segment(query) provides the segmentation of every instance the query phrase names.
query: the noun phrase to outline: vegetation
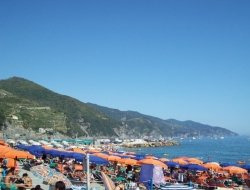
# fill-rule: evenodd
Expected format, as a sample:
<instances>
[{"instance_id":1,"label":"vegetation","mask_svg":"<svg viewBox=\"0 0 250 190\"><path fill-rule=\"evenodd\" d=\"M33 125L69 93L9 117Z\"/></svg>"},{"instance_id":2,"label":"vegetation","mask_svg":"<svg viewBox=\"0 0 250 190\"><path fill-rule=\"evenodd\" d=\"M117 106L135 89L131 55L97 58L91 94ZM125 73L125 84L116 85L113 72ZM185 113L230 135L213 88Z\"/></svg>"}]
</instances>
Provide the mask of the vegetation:
<instances>
[{"instance_id":1,"label":"vegetation","mask_svg":"<svg viewBox=\"0 0 250 190\"><path fill-rule=\"evenodd\" d=\"M145 115L132 111L122 111L104 107L89 103L87 104L68 96L58 94L31 81L22 78L15 77L5 80L0 80L0 125L6 120L8 120L14 125L21 125L28 129L30 128L36 131L40 128L49 128L73 137L77 135L80 136L121 136L125 135L128 137L150 136L159 137L159 135L164 136L189 136L204 135L204 136L217 134L218 135L235 135L235 133L225 129L217 127L213 127L190 121L183 122L175 120L164 120L154 117Z\"/></svg>"},{"instance_id":2,"label":"vegetation","mask_svg":"<svg viewBox=\"0 0 250 190\"><path fill-rule=\"evenodd\" d=\"M23 122L24 126L36 130L39 128L44 127L52 128L71 136L79 135L77 136L92 136L96 135L101 136L116 136L114 128L119 127L120 123L109 118L102 113L73 98L55 93L39 85L25 79L16 77L14 77L9 79L0 81L0 88L9 93L9 94L1 98L1 108L3 108L9 117L15 113ZM40 107L44 107L45 109L40 109ZM12 94L12 96L8 95Z\"/></svg>"}]
</instances>

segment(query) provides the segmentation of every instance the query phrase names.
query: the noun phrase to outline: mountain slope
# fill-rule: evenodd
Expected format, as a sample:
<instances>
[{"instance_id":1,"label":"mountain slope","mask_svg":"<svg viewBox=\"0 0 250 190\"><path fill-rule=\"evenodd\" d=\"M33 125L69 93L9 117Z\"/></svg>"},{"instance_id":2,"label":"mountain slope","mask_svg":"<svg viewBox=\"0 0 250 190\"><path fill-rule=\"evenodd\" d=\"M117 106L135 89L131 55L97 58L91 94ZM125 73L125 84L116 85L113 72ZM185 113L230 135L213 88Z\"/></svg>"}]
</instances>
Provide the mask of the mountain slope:
<instances>
[{"instance_id":1,"label":"mountain slope","mask_svg":"<svg viewBox=\"0 0 250 190\"><path fill-rule=\"evenodd\" d=\"M164 120L159 118L154 117L142 114L132 111L122 111L115 109L105 107L94 104L88 103L89 106L91 106L97 110L103 112L108 116L118 121L122 121L124 127L127 134L131 135L139 133L146 135L154 135L154 136L158 135L167 136L226 136L237 135L237 134L229 130L219 127L214 127L192 121L180 121L173 119Z\"/></svg>"},{"instance_id":2,"label":"mountain slope","mask_svg":"<svg viewBox=\"0 0 250 190\"><path fill-rule=\"evenodd\" d=\"M36 131L40 128L49 128L72 137L79 136L99 136L113 137L117 136L134 138L144 136L152 136L156 137L163 136L195 136L200 135L204 136L223 135L236 135L236 134L226 129L218 127L213 127L191 121L184 121L184 122L172 119L166 120L146 115L133 111L122 111L101 106L89 103L84 103L74 98L56 93L31 81L17 77L13 77L6 80L0 80L0 126L6 119L14 125L19 125L28 129L32 129Z\"/></svg>"},{"instance_id":3,"label":"mountain slope","mask_svg":"<svg viewBox=\"0 0 250 190\"><path fill-rule=\"evenodd\" d=\"M54 122L54 117L62 117L65 123L66 129L63 133L74 136L77 132L79 136L83 135L87 135L94 136L92 135L103 136L116 136L114 129L119 126L119 122L117 122L107 117L102 113L95 110L84 103L77 100L73 98L55 93L39 85L25 79L16 77L14 77L9 79L0 81L0 88L12 94L13 94L12 98L9 102L15 102L13 106L20 105L26 107L28 102L28 106L34 107L38 107L40 106L44 107L48 106L51 111L51 117L46 117L42 120L48 119ZM27 113L25 114L33 118L32 113L27 111L31 109L25 109ZM1 104L9 101L5 98L10 98L7 96L4 98L2 98ZM26 115L22 112L18 115L23 119L22 115ZM13 97L17 97L17 101L13 101ZM29 125L30 121L28 121L27 125ZM26 104L21 103L26 101ZM32 108L34 113L35 109Z\"/></svg>"}]
</instances>

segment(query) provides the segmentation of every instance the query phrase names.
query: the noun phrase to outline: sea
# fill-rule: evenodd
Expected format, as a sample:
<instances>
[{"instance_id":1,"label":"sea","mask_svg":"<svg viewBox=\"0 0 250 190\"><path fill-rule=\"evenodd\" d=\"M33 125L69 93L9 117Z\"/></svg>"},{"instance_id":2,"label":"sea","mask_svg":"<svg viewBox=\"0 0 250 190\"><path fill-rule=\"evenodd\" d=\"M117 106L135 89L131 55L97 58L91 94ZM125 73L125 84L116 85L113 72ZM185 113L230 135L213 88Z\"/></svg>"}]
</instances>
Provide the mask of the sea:
<instances>
[{"instance_id":1,"label":"sea","mask_svg":"<svg viewBox=\"0 0 250 190\"><path fill-rule=\"evenodd\" d=\"M170 159L182 156L192 157L196 158L201 159L205 162L233 163L234 164L240 161L246 162L245 163L250 165L250 137L246 136L236 136L234 137L224 137L210 138L206 137L200 138L194 138L178 139L180 145L176 146L160 147L138 148L130 148L125 151L133 151L139 154L146 154L153 155L159 158L163 158L162 157Z\"/></svg>"}]
</instances>

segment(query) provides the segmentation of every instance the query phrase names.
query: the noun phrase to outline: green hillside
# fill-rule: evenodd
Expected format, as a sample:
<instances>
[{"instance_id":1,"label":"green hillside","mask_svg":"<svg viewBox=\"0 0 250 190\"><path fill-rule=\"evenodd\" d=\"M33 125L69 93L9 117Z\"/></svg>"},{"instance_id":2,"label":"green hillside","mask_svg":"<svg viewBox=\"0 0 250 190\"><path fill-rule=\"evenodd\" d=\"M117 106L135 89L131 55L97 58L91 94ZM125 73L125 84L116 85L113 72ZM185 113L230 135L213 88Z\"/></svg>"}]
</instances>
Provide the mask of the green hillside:
<instances>
[{"instance_id":1,"label":"green hillside","mask_svg":"<svg viewBox=\"0 0 250 190\"><path fill-rule=\"evenodd\" d=\"M223 128L206 125L191 121L184 121L184 122L172 119L165 120L158 118L146 115L133 111L122 111L89 103L84 103L74 98L56 93L31 81L17 77L13 77L6 80L0 80L0 127L6 120L13 125L18 125L28 129L32 129L36 131L40 128L47 128L72 137L79 136L85 136L98 137L102 136L111 137L117 137L115 136L134 138L134 137L151 136L157 137L162 136L196 136L200 135L205 136L224 135L236 135L235 133Z\"/></svg>"},{"instance_id":2,"label":"green hillside","mask_svg":"<svg viewBox=\"0 0 250 190\"><path fill-rule=\"evenodd\" d=\"M78 136L116 136L115 128L119 127L119 122L113 120L107 117L102 113L73 98L55 93L37 84L22 78L14 77L9 79L0 81L0 88L1 90L9 93L0 98L0 106L8 117L15 115L19 116L25 127L29 127L36 130L41 127L46 127L55 128L59 131L71 136L78 134ZM50 109L46 109L47 106ZM45 107L45 109L41 108Z\"/></svg>"}]
</instances>

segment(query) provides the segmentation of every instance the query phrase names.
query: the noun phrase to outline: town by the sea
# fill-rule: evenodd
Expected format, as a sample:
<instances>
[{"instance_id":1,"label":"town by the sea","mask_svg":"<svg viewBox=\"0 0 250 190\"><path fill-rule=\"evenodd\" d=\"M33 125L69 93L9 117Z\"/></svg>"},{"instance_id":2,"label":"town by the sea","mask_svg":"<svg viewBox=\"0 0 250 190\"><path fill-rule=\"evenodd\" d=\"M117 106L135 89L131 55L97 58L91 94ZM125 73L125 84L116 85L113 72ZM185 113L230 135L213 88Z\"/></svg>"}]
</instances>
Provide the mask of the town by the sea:
<instances>
[{"instance_id":1,"label":"town by the sea","mask_svg":"<svg viewBox=\"0 0 250 190\"><path fill-rule=\"evenodd\" d=\"M207 161L213 161L223 163L236 163L242 161L246 163L250 163L250 137L246 136L236 136L234 137L223 137L211 138L207 137L199 138L192 138L180 139L180 145L176 146L155 147L139 148L134 148L126 149L126 151L134 151L140 154L151 154L157 157L165 157L170 159L181 156L195 157L201 159L206 162Z\"/></svg>"}]
</instances>

